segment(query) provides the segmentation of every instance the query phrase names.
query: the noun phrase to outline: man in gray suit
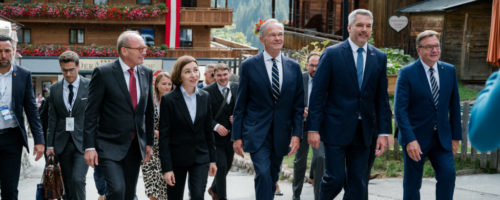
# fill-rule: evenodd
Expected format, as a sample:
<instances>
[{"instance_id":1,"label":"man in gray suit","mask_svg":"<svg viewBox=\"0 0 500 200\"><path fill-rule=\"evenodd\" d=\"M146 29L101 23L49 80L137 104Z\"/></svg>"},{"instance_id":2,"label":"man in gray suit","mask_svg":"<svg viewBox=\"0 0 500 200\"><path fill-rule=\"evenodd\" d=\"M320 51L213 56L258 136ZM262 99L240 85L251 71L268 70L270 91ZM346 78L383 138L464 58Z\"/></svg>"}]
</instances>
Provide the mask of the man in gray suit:
<instances>
[{"instance_id":1,"label":"man in gray suit","mask_svg":"<svg viewBox=\"0 0 500 200\"><path fill-rule=\"evenodd\" d=\"M294 161L294 169L293 192L293 200L299 200L301 193L304 181L305 174L307 166L307 160L309 149L307 138L307 132L304 128L303 135L301 142ZM310 94L313 84L312 80L315 74L318 63L319 62L320 54L316 52L311 52L307 58L307 71L302 74L303 78L304 90L304 98L306 107L304 109L304 119L308 117L308 110ZM313 148L313 157L311 165L311 173L313 173L313 177L317 177L314 180L314 189L315 199L318 199L319 195L319 186L321 182L321 178L324 172L324 159L325 157L323 144L321 142L319 148ZM305 126L306 121L304 120L304 127L308 126Z\"/></svg>"},{"instance_id":2,"label":"man in gray suit","mask_svg":"<svg viewBox=\"0 0 500 200\"><path fill-rule=\"evenodd\" d=\"M86 199L85 194L86 176L88 168L83 156L84 152L82 147L85 111L87 102L89 79L84 78L79 76L79 57L74 51L66 51L59 56L59 62L64 79L59 81L50 87L50 97L48 103L49 107L48 116L47 145L46 155L55 155L60 162L62 172L65 191L65 199L75 199L82 200Z\"/></svg>"}]
</instances>

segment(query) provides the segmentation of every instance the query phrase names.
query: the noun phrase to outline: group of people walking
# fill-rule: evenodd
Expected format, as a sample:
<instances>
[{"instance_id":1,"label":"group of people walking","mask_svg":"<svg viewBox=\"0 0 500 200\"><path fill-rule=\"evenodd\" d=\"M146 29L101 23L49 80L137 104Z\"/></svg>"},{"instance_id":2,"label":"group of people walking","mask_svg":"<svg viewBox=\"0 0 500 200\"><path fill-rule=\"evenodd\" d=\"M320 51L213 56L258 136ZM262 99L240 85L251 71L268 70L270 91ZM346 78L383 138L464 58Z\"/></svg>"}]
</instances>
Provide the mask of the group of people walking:
<instances>
[{"instance_id":1,"label":"group of people walking","mask_svg":"<svg viewBox=\"0 0 500 200\"><path fill-rule=\"evenodd\" d=\"M147 47L138 32L125 31L118 37L117 46L119 57L116 61L95 68L90 80L79 76L79 57L75 52L67 51L60 55L59 62L64 79L51 86L48 100L48 124L46 142L42 133L29 71L11 63L13 53L12 40L6 36L0 36L0 106L2 113L0 121L0 154L4 161L0 165L1 199L17 199L21 152L23 146L28 147L22 111L25 111L35 142L33 152L38 160L44 153L59 157L65 185L65 199L85 199L85 176L89 167L99 167L105 179L107 189L106 200L131 200L135 198L137 181L141 165L147 194L150 199L183 199L186 181L191 199L203 199L206 190L213 199L228 199L226 179L234 154L244 157L243 151L249 153L255 169L255 198L261 200L273 199L283 157L298 152L295 162L294 200L300 198L309 144L313 149L314 199L333 199L344 189L344 199L367 199L369 174L375 158L385 152L392 129L392 115L387 92L387 55L368 43L373 25L372 12L359 8L350 13L348 21L349 39L326 49L322 54L312 52L307 59L307 71L303 73L298 63L282 54L284 27L278 20L270 19L260 26L259 38L264 46L264 51L244 61L239 68L239 82L231 81L231 70L223 63L208 67L205 73L206 82L199 84L200 74L197 60L189 55L177 59L171 73L163 72L154 73L143 65ZM462 135L456 73L452 65L439 61L441 53L438 32L427 30L417 35L416 42L419 59L400 71L397 83L394 108L399 140L403 148L404 172L403 199L419 199L424 160L430 160L436 173L436 199L453 199L455 172L453 158ZM213 182L207 190L207 176L216 176Z\"/></svg>"}]
</instances>

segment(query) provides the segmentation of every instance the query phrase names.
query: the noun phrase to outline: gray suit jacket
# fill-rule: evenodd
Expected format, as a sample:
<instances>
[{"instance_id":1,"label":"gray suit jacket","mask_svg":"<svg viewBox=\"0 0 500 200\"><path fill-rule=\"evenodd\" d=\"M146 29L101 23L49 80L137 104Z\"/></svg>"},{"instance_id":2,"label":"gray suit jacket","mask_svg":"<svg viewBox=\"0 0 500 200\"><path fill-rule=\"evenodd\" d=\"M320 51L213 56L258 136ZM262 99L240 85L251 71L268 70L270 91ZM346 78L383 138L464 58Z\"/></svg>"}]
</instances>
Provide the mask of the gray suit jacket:
<instances>
[{"instance_id":1,"label":"gray suit jacket","mask_svg":"<svg viewBox=\"0 0 500 200\"><path fill-rule=\"evenodd\" d=\"M88 100L88 87L90 80L86 78L80 77L80 81L72 111L72 117L74 117L74 125L75 131L67 132L65 128L66 123L66 119L70 114L64 103L63 96L63 80L57 82L57 83L50 87L50 97L48 102L49 106L49 114L47 136L47 147L53 147L56 154L62 153L70 137L78 150L82 153L84 153L83 146L83 135L85 114L85 110Z\"/></svg>"}]
</instances>

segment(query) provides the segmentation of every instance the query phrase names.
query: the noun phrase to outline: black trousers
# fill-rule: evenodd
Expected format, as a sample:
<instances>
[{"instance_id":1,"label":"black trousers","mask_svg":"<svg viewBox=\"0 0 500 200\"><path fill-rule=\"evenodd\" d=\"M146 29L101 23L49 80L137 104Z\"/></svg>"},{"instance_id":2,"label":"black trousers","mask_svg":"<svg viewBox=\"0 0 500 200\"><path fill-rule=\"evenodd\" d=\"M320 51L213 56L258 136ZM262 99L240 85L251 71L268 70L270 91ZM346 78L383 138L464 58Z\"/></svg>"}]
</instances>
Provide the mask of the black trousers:
<instances>
[{"instance_id":1,"label":"black trousers","mask_svg":"<svg viewBox=\"0 0 500 200\"><path fill-rule=\"evenodd\" d=\"M0 165L0 181L1 199L10 200L18 200L18 192L17 187L18 187L20 171L21 163L21 159L23 143L22 133L18 127L9 129L7 133L0 134L0 156L1 160Z\"/></svg>"},{"instance_id":2,"label":"black trousers","mask_svg":"<svg viewBox=\"0 0 500 200\"><path fill-rule=\"evenodd\" d=\"M217 159L216 163L217 167L217 172L211 186L213 191L217 194L218 198L222 200L227 199L227 195L226 188L227 190L226 181L226 177L231 168L234 156L234 152L232 144L232 142L231 142L226 145L222 146L217 146L216 149L216 155Z\"/></svg>"},{"instance_id":3,"label":"black trousers","mask_svg":"<svg viewBox=\"0 0 500 200\"><path fill-rule=\"evenodd\" d=\"M108 200L133 200L135 196L137 183L140 167L140 163L142 159L137 138L135 138L132 143L127 154L123 160L119 161L115 161L113 160L100 158L99 162L106 181L106 187L108 191L106 198Z\"/></svg>"},{"instance_id":4,"label":"black trousers","mask_svg":"<svg viewBox=\"0 0 500 200\"><path fill-rule=\"evenodd\" d=\"M204 200L204 193L206 186L208 176L209 166L209 162L204 164L195 164L191 166L187 167L174 167L173 172L174 172L175 180L176 181L174 186L167 186L167 195L169 200L182 200L183 198L185 184L187 175L189 174L188 186L191 197L192 200Z\"/></svg>"},{"instance_id":5,"label":"black trousers","mask_svg":"<svg viewBox=\"0 0 500 200\"><path fill-rule=\"evenodd\" d=\"M85 200L86 198L85 185L86 187L86 175L89 167L84 160L83 155L75 146L71 138L69 140L64 149L59 155L57 155L60 163L63 179L66 199L77 200Z\"/></svg>"}]
</instances>

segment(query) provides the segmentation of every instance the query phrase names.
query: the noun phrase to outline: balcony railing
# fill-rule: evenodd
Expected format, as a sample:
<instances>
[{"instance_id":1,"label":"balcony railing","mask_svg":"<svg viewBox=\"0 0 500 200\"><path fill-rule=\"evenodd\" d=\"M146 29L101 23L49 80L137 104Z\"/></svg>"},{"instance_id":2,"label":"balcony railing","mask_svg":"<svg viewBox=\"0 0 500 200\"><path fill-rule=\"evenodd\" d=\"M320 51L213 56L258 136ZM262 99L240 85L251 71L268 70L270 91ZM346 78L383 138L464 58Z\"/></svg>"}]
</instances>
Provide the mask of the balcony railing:
<instances>
[{"instance_id":1,"label":"balcony railing","mask_svg":"<svg viewBox=\"0 0 500 200\"><path fill-rule=\"evenodd\" d=\"M332 41L334 45L335 44L343 40L341 36L334 35L332 34L328 34L302 29L290 27L286 26L285 29L284 48L298 50L307 45L310 45L312 41L313 42L321 42L327 40Z\"/></svg>"},{"instance_id":2,"label":"balcony railing","mask_svg":"<svg viewBox=\"0 0 500 200\"><path fill-rule=\"evenodd\" d=\"M233 21L232 20L233 9L223 8L210 8L188 7L182 7L180 13L180 25L188 25L197 26L197 25L213 27L223 27L226 25L231 25Z\"/></svg>"}]
</instances>

